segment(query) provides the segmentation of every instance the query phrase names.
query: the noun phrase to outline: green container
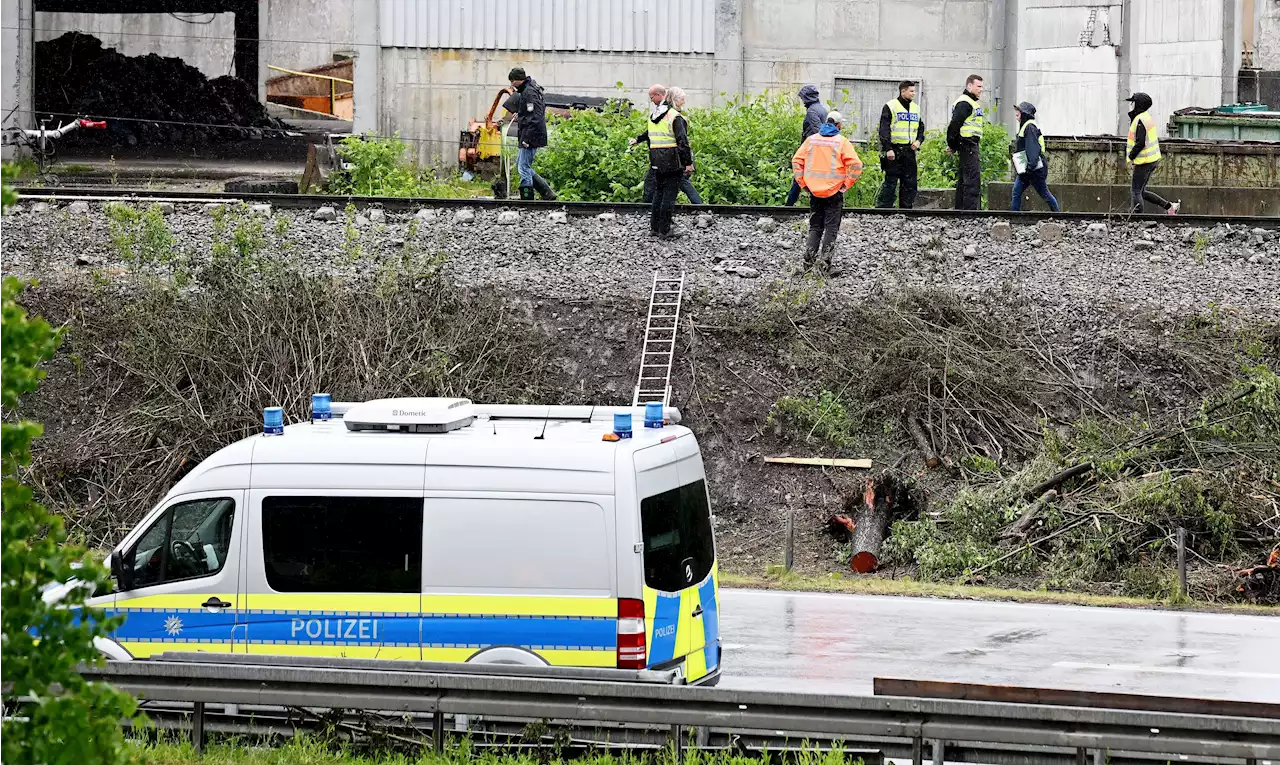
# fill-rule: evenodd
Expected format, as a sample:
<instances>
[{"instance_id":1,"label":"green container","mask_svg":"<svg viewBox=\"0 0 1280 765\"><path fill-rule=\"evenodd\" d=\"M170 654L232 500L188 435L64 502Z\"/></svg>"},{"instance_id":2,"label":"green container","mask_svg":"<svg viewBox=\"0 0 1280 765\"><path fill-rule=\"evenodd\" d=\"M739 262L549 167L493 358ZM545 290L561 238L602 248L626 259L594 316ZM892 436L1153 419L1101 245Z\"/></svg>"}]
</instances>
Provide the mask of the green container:
<instances>
[{"instance_id":1,"label":"green container","mask_svg":"<svg viewBox=\"0 0 1280 765\"><path fill-rule=\"evenodd\" d=\"M1216 111L1224 113L1233 114L1268 111L1268 107L1266 104L1250 103L1244 103L1240 104L1230 104L1217 107Z\"/></svg>"}]
</instances>

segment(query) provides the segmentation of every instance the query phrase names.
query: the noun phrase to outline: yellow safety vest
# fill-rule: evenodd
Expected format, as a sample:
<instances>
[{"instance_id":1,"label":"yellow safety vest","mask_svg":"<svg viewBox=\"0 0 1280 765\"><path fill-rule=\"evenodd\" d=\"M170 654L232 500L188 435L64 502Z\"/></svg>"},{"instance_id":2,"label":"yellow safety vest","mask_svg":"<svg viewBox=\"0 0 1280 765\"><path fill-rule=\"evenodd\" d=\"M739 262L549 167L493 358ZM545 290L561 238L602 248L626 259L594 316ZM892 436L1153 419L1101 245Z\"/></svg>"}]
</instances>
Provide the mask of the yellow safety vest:
<instances>
[{"instance_id":1,"label":"yellow safety vest","mask_svg":"<svg viewBox=\"0 0 1280 765\"><path fill-rule=\"evenodd\" d=\"M953 104L953 114L956 106L963 102L968 102L972 108L971 115L961 124L960 133L961 138L980 138L983 132L983 111L978 101L974 99L966 92L959 97Z\"/></svg>"},{"instance_id":2,"label":"yellow safety vest","mask_svg":"<svg viewBox=\"0 0 1280 765\"><path fill-rule=\"evenodd\" d=\"M904 106L899 99L895 98L887 103L893 120L891 130L891 143L895 145L906 145L915 142L920 120L920 109L917 103L913 101L909 106Z\"/></svg>"},{"instance_id":3,"label":"yellow safety vest","mask_svg":"<svg viewBox=\"0 0 1280 765\"><path fill-rule=\"evenodd\" d=\"M671 149L678 148L673 126L674 120L680 114L672 107L657 123L650 122L648 128L649 143L650 149Z\"/></svg>"},{"instance_id":4,"label":"yellow safety vest","mask_svg":"<svg viewBox=\"0 0 1280 765\"><path fill-rule=\"evenodd\" d=\"M1146 142L1143 148L1133 160L1134 165L1153 163L1160 160L1162 156L1154 120L1148 112L1142 112L1133 119L1129 130L1127 143L1126 158L1131 154L1135 144L1137 127L1140 123L1144 125L1146 130Z\"/></svg>"},{"instance_id":5,"label":"yellow safety vest","mask_svg":"<svg viewBox=\"0 0 1280 765\"><path fill-rule=\"evenodd\" d=\"M1035 119L1023 121L1016 136L1022 139L1028 126L1035 124ZM1045 146L1045 141L1043 133L1041 132L1038 137L1038 141L1042 155L1047 154Z\"/></svg>"}]
</instances>

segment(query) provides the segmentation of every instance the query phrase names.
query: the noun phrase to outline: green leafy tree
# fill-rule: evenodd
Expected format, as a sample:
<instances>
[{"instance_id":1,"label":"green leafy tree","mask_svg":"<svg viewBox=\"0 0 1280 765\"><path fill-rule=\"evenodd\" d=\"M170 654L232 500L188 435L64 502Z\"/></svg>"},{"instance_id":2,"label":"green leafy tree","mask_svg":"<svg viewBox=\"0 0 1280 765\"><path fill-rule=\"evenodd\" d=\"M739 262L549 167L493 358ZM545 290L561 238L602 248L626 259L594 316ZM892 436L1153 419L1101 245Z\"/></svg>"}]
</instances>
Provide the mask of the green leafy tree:
<instances>
[{"instance_id":1,"label":"green leafy tree","mask_svg":"<svg viewBox=\"0 0 1280 765\"><path fill-rule=\"evenodd\" d=\"M0 591L3 644L0 666L9 695L32 698L21 713L3 722L2 755L8 765L79 765L85 763L123 763L133 760L133 750L124 740L121 722L136 715L136 703L130 696L104 684L86 682L76 670L78 663L101 660L92 640L115 626L101 611L85 607L84 602L94 589L105 590L109 585L107 572L81 549L68 544L62 521L33 500L31 490L18 482L19 470L30 461L30 443L43 432L39 423L9 418L0 424L3 463L2 508L0 515L3 578ZM8 277L3 282L3 315L0 354L3 364L0 403L11 412L23 394L34 391L45 374L39 364L53 356L62 336L41 318L29 318L17 299L24 285ZM75 578L84 586L62 586Z\"/></svg>"},{"instance_id":2,"label":"green leafy tree","mask_svg":"<svg viewBox=\"0 0 1280 765\"><path fill-rule=\"evenodd\" d=\"M6 164L0 170L0 176L3 180L0 183L0 211L7 208L16 201L17 195L8 184L12 182L17 175L17 171L12 165Z\"/></svg>"}]
</instances>

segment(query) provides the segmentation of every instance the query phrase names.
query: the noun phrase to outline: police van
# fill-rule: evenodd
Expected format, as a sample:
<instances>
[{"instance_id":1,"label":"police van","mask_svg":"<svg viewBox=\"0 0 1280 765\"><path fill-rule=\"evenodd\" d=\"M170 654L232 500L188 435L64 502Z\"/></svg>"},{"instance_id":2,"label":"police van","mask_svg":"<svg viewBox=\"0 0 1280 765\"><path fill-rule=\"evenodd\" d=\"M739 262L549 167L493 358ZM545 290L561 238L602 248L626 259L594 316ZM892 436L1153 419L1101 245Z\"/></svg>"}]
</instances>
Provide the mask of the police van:
<instances>
[{"instance_id":1,"label":"police van","mask_svg":"<svg viewBox=\"0 0 1280 765\"><path fill-rule=\"evenodd\" d=\"M315 395L311 420L284 426L279 408L266 410L264 432L225 447L190 471L108 557L115 590L89 602L125 619L100 650L113 659L144 658L164 651L182 651L671 670L685 683L715 684L720 672L717 565L706 480L698 442L673 408L477 405L465 399L423 398L340 403Z\"/></svg>"}]
</instances>

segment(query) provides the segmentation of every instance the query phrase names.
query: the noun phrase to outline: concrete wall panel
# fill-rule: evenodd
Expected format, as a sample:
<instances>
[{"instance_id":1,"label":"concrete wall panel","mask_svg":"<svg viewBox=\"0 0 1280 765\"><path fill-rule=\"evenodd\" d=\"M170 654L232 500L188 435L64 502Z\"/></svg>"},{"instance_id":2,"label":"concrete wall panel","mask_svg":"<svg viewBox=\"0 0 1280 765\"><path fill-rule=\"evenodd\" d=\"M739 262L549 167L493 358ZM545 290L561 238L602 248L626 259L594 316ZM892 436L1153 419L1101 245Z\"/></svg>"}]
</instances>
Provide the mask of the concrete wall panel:
<instances>
[{"instance_id":1,"label":"concrete wall panel","mask_svg":"<svg viewBox=\"0 0 1280 765\"><path fill-rule=\"evenodd\" d=\"M1077 47L1030 50L1027 55L1027 71L1022 73L1019 92L1010 96L1010 102L1030 101L1037 106L1037 122L1048 135L1093 135L1113 132L1117 120L1113 108L1113 99L1106 95L1117 92L1118 62L1112 48ZM1100 74L1082 74L1078 72L1104 72Z\"/></svg>"},{"instance_id":2,"label":"concrete wall panel","mask_svg":"<svg viewBox=\"0 0 1280 765\"><path fill-rule=\"evenodd\" d=\"M292 69L304 69L332 62L335 54L349 55L354 52L354 14L356 2L364 6L369 0L263 0L260 4L260 59L262 66L271 65Z\"/></svg>"},{"instance_id":3,"label":"concrete wall panel","mask_svg":"<svg viewBox=\"0 0 1280 765\"><path fill-rule=\"evenodd\" d=\"M69 31L76 31L95 36L107 47L114 48L126 56L141 56L153 53L167 57L178 57L211 78L235 73L233 61L234 47L234 13L189 14L147 13L126 14L112 13L56 13L38 12L33 15L36 42L54 39Z\"/></svg>"}]
</instances>

